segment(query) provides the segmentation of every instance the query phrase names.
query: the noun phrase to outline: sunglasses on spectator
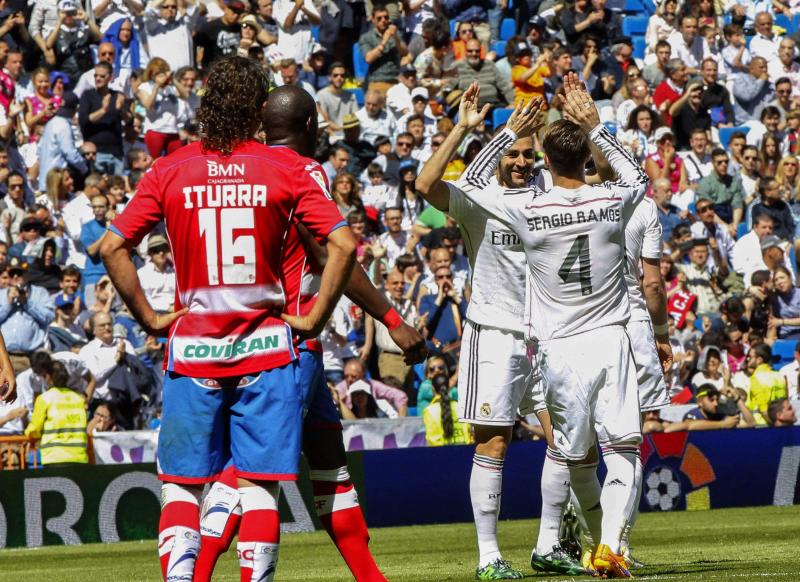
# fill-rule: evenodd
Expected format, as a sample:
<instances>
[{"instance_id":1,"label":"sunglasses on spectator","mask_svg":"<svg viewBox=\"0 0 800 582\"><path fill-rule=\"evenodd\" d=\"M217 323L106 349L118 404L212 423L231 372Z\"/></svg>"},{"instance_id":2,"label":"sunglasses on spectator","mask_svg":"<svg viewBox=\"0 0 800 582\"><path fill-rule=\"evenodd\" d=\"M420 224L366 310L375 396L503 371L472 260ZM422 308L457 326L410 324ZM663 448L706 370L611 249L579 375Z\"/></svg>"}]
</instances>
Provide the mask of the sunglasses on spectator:
<instances>
[{"instance_id":1,"label":"sunglasses on spectator","mask_svg":"<svg viewBox=\"0 0 800 582\"><path fill-rule=\"evenodd\" d=\"M443 141L439 140L435 140L437 141L432 141L431 144L432 147L437 147L442 145Z\"/></svg>"},{"instance_id":2,"label":"sunglasses on spectator","mask_svg":"<svg viewBox=\"0 0 800 582\"><path fill-rule=\"evenodd\" d=\"M398 141L397 143L397 147L411 147L413 146L413 142L409 142L405 141L402 142Z\"/></svg>"},{"instance_id":3,"label":"sunglasses on spectator","mask_svg":"<svg viewBox=\"0 0 800 582\"><path fill-rule=\"evenodd\" d=\"M375 20L378 21L387 21L389 20L388 15L382 15L380 16L375 16Z\"/></svg>"},{"instance_id":4,"label":"sunglasses on spectator","mask_svg":"<svg viewBox=\"0 0 800 582\"><path fill-rule=\"evenodd\" d=\"M440 275L436 276L436 280L450 280L452 279L452 275L448 274L446 275Z\"/></svg>"},{"instance_id":5,"label":"sunglasses on spectator","mask_svg":"<svg viewBox=\"0 0 800 582\"><path fill-rule=\"evenodd\" d=\"M720 160L715 160L714 163L716 165L728 164L730 160L726 159L722 159Z\"/></svg>"},{"instance_id":6,"label":"sunglasses on spectator","mask_svg":"<svg viewBox=\"0 0 800 582\"><path fill-rule=\"evenodd\" d=\"M177 5L171 5L173 4L168 5L166 4L162 4L161 9L168 10L177 10Z\"/></svg>"},{"instance_id":7,"label":"sunglasses on spectator","mask_svg":"<svg viewBox=\"0 0 800 582\"><path fill-rule=\"evenodd\" d=\"M697 208L697 212L700 213L704 213L714 208L713 207L712 205L706 205L701 207L699 205Z\"/></svg>"},{"instance_id":8,"label":"sunglasses on spectator","mask_svg":"<svg viewBox=\"0 0 800 582\"><path fill-rule=\"evenodd\" d=\"M755 156L744 156L743 159L745 161L756 161L758 158Z\"/></svg>"},{"instance_id":9,"label":"sunglasses on spectator","mask_svg":"<svg viewBox=\"0 0 800 582\"><path fill-rule=\"evenodd\" d=\"M39 227L35 225L28 225L21 229L21 230L26 232L33 231L38 231L39 229Z\"/></svg>"},{"instance_id":10,"label":"sunglasses on spectator","mask_svg":"<svg viewBox=\"0 0 800 582\"><path fill-rule=\"evenodd\" d=\"M12 190L23 189L23 185L21 184L9 184L8 187L9 190Z\"/></svg>"}]
</instances>

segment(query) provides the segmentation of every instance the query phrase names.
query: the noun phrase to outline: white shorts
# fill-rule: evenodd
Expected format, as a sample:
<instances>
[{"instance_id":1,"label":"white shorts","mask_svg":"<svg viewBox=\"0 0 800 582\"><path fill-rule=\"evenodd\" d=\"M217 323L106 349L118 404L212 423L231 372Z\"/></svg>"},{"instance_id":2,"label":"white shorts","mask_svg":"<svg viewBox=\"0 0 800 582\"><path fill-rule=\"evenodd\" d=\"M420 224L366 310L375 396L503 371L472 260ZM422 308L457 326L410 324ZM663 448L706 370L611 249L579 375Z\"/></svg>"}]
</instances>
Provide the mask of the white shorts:
<instances>
[{"instance_id":1,"label":"white shorts","mask_svg":"<svg viewBox=\"0 0 800 582\"><path fill-rule=\"evenodd\" d=\"M523 334L480 325L467 320L464 327L459 364L458 395L458 414L461 421L473 424L503 426L513 426L517 417L517 412L526 395L532 374L532 368Z\"/></svg>"},{"instance_id":2,"label":"white shorts","mask_svg":"<svg viewBox=\"0 0 800 582\"><path fill-rule=\"evenodd\" d=\"M544 381L544 395L553 426L555 446L567 459L582 460L597 443L603 446L626 442L641 443L641 428L636 373L629 337L622 326L609 326L568 337L541 342L539 360Z\"/></svg>"},{"instance_id":3,"label":"white shorts","mask_svg":"<svg viewBox=\"0 0 800 582\"><path fill-rule=\"evenodd\" d=\"M661 365L656 348L653 329L650 321L632 321L625 325L630 338L636 367L640 408L641 412L646 412L658 410L670 404L670 400Z\"/></svg>"}]
</instances>

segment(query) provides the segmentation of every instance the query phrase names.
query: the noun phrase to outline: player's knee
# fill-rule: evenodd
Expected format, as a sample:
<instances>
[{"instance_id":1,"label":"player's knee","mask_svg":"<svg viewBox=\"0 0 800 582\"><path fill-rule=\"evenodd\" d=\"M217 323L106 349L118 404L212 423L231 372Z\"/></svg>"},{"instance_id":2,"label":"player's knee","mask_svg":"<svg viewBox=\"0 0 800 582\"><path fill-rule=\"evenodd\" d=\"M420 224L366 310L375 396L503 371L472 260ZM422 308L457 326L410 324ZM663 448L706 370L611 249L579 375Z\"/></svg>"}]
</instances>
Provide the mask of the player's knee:
<instances>
[{"instance_id":1,"label":"player's knee","mask_svg":"<svg viewBox=\"0 0 800 582\"><path fill-rule=\"evenodd\" d=\"M504 459L506 454L509 439L504 435L496 435L489 438L486 441L476 445L476 453L498 459Z\"/></svg>"}]
</instances>

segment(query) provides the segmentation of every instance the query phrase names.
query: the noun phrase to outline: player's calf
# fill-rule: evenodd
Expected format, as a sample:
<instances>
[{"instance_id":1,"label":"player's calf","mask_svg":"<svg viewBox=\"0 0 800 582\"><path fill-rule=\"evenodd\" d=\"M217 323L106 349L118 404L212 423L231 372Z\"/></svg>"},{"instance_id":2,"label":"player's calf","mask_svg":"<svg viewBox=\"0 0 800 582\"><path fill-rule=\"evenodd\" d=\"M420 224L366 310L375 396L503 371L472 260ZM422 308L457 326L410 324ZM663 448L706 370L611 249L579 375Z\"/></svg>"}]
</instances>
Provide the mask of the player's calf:
<instances>
[{"instance_id":1,"label":"player's calf","mask_svg":"<svg viewBox=\"0 0 800 582\"><path fill-rule=\"evenodd\" d=\"M236 474L232 466L227 468L216 482L212 484L203 501L200 524L201 542L200 550L196 562L193 582L210 582L216 564L220 556L227 551L238 529L242 514Z\"/></svg>"},{"instance_id":2,"label":"player's calf","mask_svg":"<svg viewBox=\"0 0 800 582\"><path fill-rule=\"evenodd\" d=\"M201 488L168 483L163 483L162 488L161 504L162 508L159 524L158 548L164 582L191 582L196 558L200 547L199 518L199 501L201 493Z\"/></svg>"},{"instance_id":3,"label":"player's calf","mask_svg":"<svg viewBox=\"0 0 800 582\"><path fill-rule=\"evenodd\" d=\"M255 484L240 479L239 488L242 517L237 546L237 552L240 564L241 582L269 582L273 580L277 565L280 536L280 527L278 509L278 502L280 491L278 482L263 482Z\"/></svg>"}]
</instances>

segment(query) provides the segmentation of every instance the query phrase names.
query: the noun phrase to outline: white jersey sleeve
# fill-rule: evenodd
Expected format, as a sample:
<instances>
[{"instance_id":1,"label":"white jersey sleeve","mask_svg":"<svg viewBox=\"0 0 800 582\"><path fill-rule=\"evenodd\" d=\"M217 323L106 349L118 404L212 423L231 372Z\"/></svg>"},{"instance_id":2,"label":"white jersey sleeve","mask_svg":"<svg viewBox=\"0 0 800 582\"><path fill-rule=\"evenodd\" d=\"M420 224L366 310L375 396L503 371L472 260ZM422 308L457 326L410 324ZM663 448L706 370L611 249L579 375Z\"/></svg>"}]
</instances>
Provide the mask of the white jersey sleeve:
<instances>
[{"instance_id":1,"label":"white jersey sleeve","mask_svg":"<svg viewBox=\"0 0 800 582\"><path fill-rule=\"evenodd\" d=\"M644 199L636 208L626 227L625 233L626 263L625 277L628 288L631 312L631 321L645 321L649 319L649 315L641 286L641 259L659 259L661 255L661 242L662 230L658 217L655 203L650 199Z\"/></svg>"},{"instance_id":2,"label":"white jersey sleeve","mask_svg":"<svg viewBox=\"0 0 800 582\"><path fill-rule=\"evenodd\" d=\"M645 196L648 186L648 177L639 164L626 148L622 146L604 125L600 124L590 132L590 138L595 145L599 147L611 167L619 178L616 182L603 184L622 197L623 201L623 213L626 219L630 217L633 209Z\"/></svg>"}]
</instances>

